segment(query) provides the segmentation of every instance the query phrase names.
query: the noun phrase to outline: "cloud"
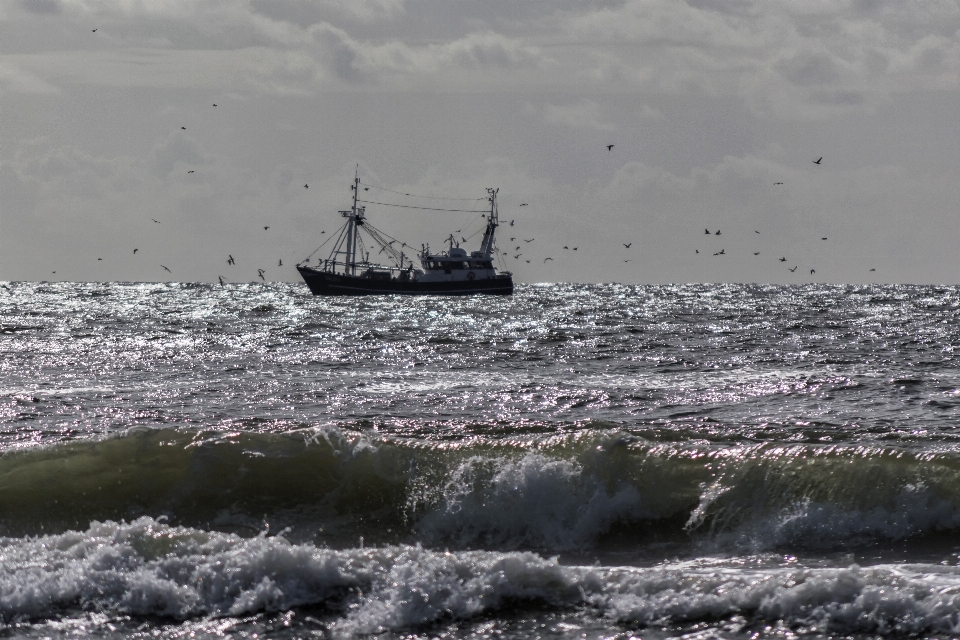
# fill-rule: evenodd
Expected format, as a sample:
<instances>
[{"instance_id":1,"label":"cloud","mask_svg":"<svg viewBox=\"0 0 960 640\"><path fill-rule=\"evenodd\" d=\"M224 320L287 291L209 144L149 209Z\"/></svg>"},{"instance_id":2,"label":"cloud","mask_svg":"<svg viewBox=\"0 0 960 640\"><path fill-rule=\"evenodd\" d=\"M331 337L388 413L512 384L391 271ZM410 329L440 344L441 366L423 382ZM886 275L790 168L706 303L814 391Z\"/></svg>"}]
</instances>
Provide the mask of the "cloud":
<instances>
[{"instance_id":1,"label":"cloud","mask_svg":"<svg viewBox=\"0 0 960 640\"><path fill-rule=\"evenodd\" d=\"M543 117L546 122L551 124L567 126L575 128L584 128L602 131L613 131L616 127L611 123L603 121L600 112L600 105L591 100L584 99L576 103L561 105L545 104L543 111Z\"/></svg>"}]
</instances>

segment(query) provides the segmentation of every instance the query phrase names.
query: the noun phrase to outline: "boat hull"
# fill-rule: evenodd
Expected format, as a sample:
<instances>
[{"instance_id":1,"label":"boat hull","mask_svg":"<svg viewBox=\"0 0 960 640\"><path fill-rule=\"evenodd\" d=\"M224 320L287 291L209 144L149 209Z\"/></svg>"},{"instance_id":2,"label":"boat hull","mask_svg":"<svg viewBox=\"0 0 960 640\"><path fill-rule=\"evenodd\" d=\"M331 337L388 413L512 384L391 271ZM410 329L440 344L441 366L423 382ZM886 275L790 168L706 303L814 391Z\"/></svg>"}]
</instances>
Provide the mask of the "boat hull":
<instances>
[{"instance_id":1,"label":"boat hull","mask_svg":"<svg viewBox=\"0 0 960 640\"><path fill-rule=\"evenodd\" d=\"M513 282L511 275L499 275L493 278L460 281L423 282L413 281L385 280L331 273L317 270L299 265L297 269L314 295L331 296L384 295L394 294L405 295L469 295L480 294L509 295L513 293Z\"/></svg>"}]
</instances>

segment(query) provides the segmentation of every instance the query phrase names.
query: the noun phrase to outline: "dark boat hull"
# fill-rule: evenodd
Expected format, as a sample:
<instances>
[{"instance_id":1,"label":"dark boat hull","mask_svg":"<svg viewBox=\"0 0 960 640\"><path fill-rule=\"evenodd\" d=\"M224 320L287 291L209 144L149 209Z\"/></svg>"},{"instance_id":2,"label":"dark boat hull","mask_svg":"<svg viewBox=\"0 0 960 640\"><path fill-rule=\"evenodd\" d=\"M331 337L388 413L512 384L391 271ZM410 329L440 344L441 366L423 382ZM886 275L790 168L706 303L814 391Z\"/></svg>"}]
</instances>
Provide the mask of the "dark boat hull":
<instances>
[{"instance_id":1,"label":"dark boat hull","mask_svg":"<svg viewBox=\"0 0 960 640\"><path fill-rule=\"evenodd\" d=\"M297 269L314 295L334 296L379 295L397 294L402 295L467 295L480 294L509 295L513 293L513 282L511 275L501 275L494 278L462 281L430 282L407 281L379 279L330 273L313 269L309 267L298 266Z\"/></svg>"}]
</instances>

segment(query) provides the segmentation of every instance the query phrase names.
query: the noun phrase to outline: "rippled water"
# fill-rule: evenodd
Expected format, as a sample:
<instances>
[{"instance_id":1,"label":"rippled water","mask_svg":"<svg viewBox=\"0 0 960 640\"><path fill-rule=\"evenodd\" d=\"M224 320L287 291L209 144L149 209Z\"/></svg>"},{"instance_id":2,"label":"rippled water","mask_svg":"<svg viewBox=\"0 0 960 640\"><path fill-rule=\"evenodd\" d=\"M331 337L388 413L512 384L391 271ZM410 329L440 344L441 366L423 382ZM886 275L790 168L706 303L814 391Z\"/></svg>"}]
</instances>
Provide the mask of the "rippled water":
<instances>
[{"instance_id":1,"label":"rippled water","mask_svg":"<svg viewBox=\"0 0 960 640\"><path fill-rule=\"evenodd\" d=\"M960 628L960 443L958 438L960 290L954 287L689 285L683 286L527 285L511 297L315 299L300 285L238 285L7 283L0 293L0 617L6 635L48 636L287 637L370 634L473 637L746 636L952 635Z\"/></svg>"}]
</instances>

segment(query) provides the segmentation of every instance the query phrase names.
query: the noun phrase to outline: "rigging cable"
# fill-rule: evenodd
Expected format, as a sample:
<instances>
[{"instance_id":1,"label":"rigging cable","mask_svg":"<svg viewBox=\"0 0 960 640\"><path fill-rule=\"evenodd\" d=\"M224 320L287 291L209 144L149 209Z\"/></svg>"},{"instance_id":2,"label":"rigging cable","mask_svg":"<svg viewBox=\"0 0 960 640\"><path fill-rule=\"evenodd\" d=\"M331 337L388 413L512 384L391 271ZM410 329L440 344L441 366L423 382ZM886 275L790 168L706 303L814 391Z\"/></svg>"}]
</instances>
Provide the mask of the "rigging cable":
<instances>
[{"instance_id":1,"label":"rigging cable","mask_svg":"<svg viewBox=\"0 0 960 640\"><path fill-rule=\"evenodd\" d=\"M456 212L487 213L487 210L472 210L456 209L434 208L424 207L412 205L404 205L362 200L357 199L357 202L387 206L435 211Z\"/></svg>"},{"instance_id":2,"label":"rigging cable","mask_svg":"<svg viewBox=\"0 0 960 640\"><path fill-rule=\"evenodd\" d=\"M488 199L488 197L474 198L458 198L438 196L424 196L402 192L361 182L360 184L363 186L411 197L427 199L452 200L457 201L480 201Z\"/></svg>"}]
</instances>

